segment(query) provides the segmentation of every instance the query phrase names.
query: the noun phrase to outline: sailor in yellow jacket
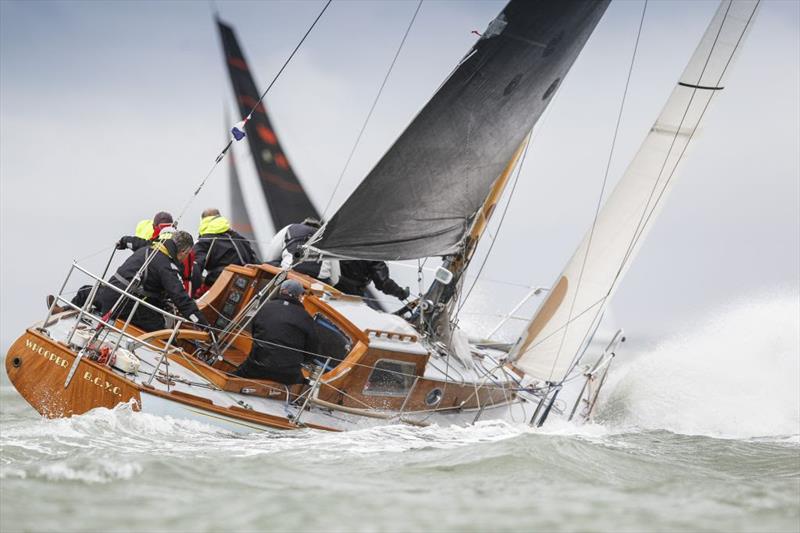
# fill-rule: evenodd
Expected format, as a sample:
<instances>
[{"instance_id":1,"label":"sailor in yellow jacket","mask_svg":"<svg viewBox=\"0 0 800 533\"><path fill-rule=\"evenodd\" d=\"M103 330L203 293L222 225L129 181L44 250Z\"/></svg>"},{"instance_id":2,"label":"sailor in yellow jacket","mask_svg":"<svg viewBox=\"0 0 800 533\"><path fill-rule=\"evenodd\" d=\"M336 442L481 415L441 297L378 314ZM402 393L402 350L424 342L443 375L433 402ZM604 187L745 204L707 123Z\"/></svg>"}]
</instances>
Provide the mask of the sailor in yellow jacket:
<instances>
[{"instance_id":1,"label":"sailor in yellow jacket","mask_svg":"<svg viewBox=\"0 0 800 533\"><path fill-rule=\"evenodd\" d=\"M194 297L199 297L214 283L226 266L233 264L237 265L256 264L260 262L248 239L232 229L229 220L220 215L219 209L209 208L203 212L198 232L199 237L194 247L195 256L191 279L194 290ZM202 271L206 271L205 278Z\"/></svg>"}]
</instances>

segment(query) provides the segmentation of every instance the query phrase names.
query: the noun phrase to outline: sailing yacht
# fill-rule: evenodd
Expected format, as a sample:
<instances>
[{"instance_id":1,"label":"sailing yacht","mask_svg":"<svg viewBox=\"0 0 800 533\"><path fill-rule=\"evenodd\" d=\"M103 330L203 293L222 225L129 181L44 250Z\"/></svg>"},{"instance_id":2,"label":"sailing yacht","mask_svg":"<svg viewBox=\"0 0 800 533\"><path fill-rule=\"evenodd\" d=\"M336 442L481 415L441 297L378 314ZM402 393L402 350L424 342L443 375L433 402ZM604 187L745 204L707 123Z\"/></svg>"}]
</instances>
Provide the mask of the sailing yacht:
<instances>
[{"instance_id":1,"label":"sailing yacht","mask_svg":"<svg viewBox=\"0 0 800 533\"><path fill-rule=\"evenodd\" d=\"M755 15L758 0L723 0L652 129L543 302L514 344L472 337L453 320L466 271L497 204L530 140L530 134L606 9L608 1L540 2L512 0L489 25L436 93L346 201L307 244L303 260L347 258L384 261L437 257L443 260L428 291L393 314L370 308L363 300L295 272L266 265L229 266L198 304L216 333L186 328L184 319L154 307L172 324L168 329L143 333L124 319L106 320L89 312L97 288L107 286L141 306L153 307L73 262L56 303L69 308L32 326L10 347L5 370L19 393L44 416L60 417L127 402L134 410L203 421L237 432L297 429L350 430L378 424L469 424L492 418L541 425L554 418L582 421L590 418L622 337L620 330L605 347L593 342L603 314L673 184L690 143L712 101L722 93L730 66ZM304 308L313 318L321 338L320 349L308 355L307 383L288 386L270 381L241 378L229 373L245 360L252 346L249 322L285 279L296 279L305 287ZM94 288L84 307L73 306L63 294L72 278L90 279ZM247 136L261 135L254 124Z\"/></svg>"}]
</instances>

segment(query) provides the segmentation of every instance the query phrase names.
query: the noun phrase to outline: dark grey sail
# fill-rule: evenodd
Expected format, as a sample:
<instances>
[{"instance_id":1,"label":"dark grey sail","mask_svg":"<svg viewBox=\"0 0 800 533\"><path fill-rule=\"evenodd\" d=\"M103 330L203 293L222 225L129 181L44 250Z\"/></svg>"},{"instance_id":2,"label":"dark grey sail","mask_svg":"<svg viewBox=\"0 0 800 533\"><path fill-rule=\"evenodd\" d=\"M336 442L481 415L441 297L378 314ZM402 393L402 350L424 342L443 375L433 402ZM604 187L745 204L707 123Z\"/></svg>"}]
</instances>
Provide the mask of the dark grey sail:
<instances>
[{"instance_id":1,"label":"dark grey sail","mask_svg":"<svg viewBox=\"0 0 800 533\"><path fill-rule=\"evenodd\" d=\"M244 119L256 105L251 120L245 125L247 138L252 152L258 178L266 199L274 227L276 231L291 223L297 223L307 217L319 218L319 214L311 202L298 178L291 167L268 116L263 102L256 106L260 95L232 28L219 20L217 21L226 61L240 116Z\"/></svg>"},{"instance_id":2,"label":"dark grey sail","mask_svg":"<svg viewBox=\"0 0 800 533\"><path fill-rule=\"evenodd\" d=\"M233 149L228 154L229 176L230 205L229 218L232 227L245 238L250 240L253 248L260 258L261 253L249 215L246 207L237 169Z\"/></svg>"},{"instance_id":3,"label":"dark grey sail","mask_svg":"<svg viewBox=\"0 0 800 533\"><path fill-rule=\"evenodd\" d=\"M593 1L512 0L489 26L457 68L350 197L331 219L314 247L328 255L375 260L398 260L452 254L458 251L477 211L484 201L491 187L541 115L607 7L609 0Z\"/></svg>"}]
</instances>

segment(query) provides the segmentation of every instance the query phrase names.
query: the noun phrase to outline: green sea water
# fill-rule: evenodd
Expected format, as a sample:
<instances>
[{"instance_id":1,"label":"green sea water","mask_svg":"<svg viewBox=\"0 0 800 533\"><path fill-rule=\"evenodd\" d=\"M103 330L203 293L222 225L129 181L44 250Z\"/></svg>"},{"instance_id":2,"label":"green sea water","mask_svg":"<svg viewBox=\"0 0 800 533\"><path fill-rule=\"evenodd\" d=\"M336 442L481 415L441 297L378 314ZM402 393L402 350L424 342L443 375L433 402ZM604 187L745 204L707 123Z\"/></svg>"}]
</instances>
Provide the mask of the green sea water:
<instances>
[{"instance_id":1,"label":"green sea water","mask_svg":"<svg viewBox=\"0 0 800 533\"><path fill-rule=\"evenodd\" d=\"M596 422L581 426L555 422L540 429L485 420L473 427L415 427L399 425L335 434L305 430L293 432L238 436L196 423L132 412L129 408L101 409L71 419L43 420L13 389L3 371L0 380L0 532L29 531L639 531L800 532L800 335L798 302L791 300L735 310L692 331L621 352L601 398Z\"/></svg>"}]
</instances>

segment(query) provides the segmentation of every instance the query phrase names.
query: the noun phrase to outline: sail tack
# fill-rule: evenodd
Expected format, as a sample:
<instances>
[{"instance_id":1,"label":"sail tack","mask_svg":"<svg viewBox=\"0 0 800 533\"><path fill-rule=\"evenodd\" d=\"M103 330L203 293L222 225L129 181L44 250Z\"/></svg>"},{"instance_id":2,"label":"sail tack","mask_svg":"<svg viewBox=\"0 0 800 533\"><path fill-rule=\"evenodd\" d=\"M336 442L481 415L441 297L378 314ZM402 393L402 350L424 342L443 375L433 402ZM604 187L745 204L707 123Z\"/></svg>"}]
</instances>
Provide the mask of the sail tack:
<instances>
[{"instance_id":1,"label":"sail tack","mask_svg":"<svg viewBox=\"0 0 800 533\"><path fill-rule=\"evenodd\" d=\"M331 219L314 247L325 254L371 260L409 259L455 253L459 248L474 216L483 203L492 185L509 162L546 107L608 5L607 1L584 1L512 0L490 25L452 74L355 191Z\"/></svg>"},{"instance_id":2,"label":"sail tack","mask_svg":"<svg viewBox=\"0 0 800 533\"><path fill-rule=\"evenodd\" d=\"M676 178L680 163L712 100L724 91L725 79L734 56L753 18L758 2L749 0L724 0L721 4L662 111L633 160L599 213L594 227L584 238L543 304L518 341L511 355L517 367L534 377L555 382L564 379L588 342L602 317L605 307L631 262Z\"/></svg>"},{"instance_id":3,"label":"sail tack","mask_svg":"<svg viewBox=\"0 0 800 533\"><path fill-rule=\"evenodd\" d=\"M307 217L320 217L291 167L278 139L262 102L256 109L245 127L260 184L265 196L274 227L276 231L289 224L301 221ZM256 104L260 95L232 28L221 21L217 21L227 66L241 118L247 116Z\"/></svg>"}]
</instances>

